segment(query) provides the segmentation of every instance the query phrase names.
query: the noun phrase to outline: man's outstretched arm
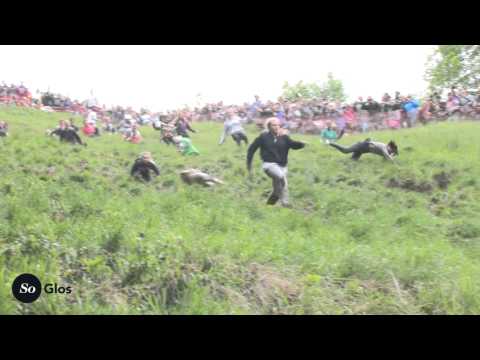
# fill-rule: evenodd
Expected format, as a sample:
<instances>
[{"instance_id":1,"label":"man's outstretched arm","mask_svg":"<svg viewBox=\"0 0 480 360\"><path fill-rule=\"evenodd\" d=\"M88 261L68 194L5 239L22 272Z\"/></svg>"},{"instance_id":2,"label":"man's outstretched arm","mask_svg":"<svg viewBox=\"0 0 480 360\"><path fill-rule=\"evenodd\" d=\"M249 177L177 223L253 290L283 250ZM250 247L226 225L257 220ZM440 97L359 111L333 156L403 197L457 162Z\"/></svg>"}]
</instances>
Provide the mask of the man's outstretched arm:
<instances>
[{"instance_id":1,"label":"man's outstretched arm","mask_svg":"<svg viewBox=\"0 0 480 360\"><path fill-rule=\"evenodd\" d=\"M288 135L287 138L287 139L289 147L296 150L296 149L300 149L305 147L306 143L299 141L292 140Z\"/></svg>"}]
</instances>

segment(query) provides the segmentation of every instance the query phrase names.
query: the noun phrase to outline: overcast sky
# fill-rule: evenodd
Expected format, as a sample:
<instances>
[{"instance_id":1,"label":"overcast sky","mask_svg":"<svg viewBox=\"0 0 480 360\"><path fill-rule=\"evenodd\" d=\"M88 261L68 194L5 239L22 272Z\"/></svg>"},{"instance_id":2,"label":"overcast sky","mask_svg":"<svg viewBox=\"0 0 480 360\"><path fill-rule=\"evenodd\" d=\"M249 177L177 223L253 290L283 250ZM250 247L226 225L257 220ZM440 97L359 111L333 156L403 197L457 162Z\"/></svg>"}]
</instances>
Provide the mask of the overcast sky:
<instances>
[{"instance_id":1,"label":"overcast sky","mask_svg":"<svg viewBox=\"0 0 480 360\"><path fill-rule=\"evenodd\" d=\"M10 46L0 45L0 81L17 84L22 81L33 92L50 88L51 92L67 95L73 99L86 100L92 89L101 104L131 106L135 108L146 107L154 111L175 108L184 104L194 105L201 93L203 102L223 100L226 104L251 102L255 93L265 100L273 100L280 96L284 81L295 83L300 80L307 82L325 80L328 72L332 72L336 78L342 80L347 94L351 100L360 95L379 99L385 92L395 92L419 94L425 91L427 85L424 79L425 63L434 46L415 45L411 46L368 46L362 45L344 46L192 46L43 46Z\"/></svg>"}]
</instances>

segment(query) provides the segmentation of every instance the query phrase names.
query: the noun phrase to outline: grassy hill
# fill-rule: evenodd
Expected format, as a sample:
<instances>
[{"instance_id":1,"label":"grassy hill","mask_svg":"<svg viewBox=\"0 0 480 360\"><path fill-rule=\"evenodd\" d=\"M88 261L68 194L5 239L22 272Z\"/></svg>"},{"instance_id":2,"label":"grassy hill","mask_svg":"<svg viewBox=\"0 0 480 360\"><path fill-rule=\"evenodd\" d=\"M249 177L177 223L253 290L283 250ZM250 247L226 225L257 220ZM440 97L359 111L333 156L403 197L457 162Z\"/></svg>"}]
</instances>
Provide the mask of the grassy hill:
<instances>
[{"instance_id":1,"label":"grassy hill","mask_svg":"<svg viewBox=\"0 0 480 360\"><path fill-rule=\"evenodd\" d=\"M385 142L393 138L399 144L400 156L393 165L376 156L366 155L358 162L322 144L318 137L292 135L310 143L309 147L290 153L289 182L292 209L265 206L272 181L261 171L259 153L255 156L253 182L248 182L245 167L246 149L237 147L230 137L223 146L217 146L222 125L211 123L194 124L199 133L191 136L202 156L186 158L159 141L159 133L143 127L144 143L136 145L123 142L118 134L87 139L88 147L66 145L45 135L45 129L55 127L64 114L48 114L28 109L0 108L0 118L10 123L10 138L0 138L0 314L480 314L480 122L443 123L392 132L370 133L371 138ZM33 304L23 304L12 298L11 289L12 280L23 272L34 273L41 281L72 286L73 294L44 294ZM162 174L146 185L129 178L129 171L136 155L151 150ZM210 189L182 184L177 172L187 167L198 167L224 180L226 185ZM344 145L364 139L364 134L341 139ZM254 128L248 128L250 141L258 134Z\"/></svg>"}]
</instances>

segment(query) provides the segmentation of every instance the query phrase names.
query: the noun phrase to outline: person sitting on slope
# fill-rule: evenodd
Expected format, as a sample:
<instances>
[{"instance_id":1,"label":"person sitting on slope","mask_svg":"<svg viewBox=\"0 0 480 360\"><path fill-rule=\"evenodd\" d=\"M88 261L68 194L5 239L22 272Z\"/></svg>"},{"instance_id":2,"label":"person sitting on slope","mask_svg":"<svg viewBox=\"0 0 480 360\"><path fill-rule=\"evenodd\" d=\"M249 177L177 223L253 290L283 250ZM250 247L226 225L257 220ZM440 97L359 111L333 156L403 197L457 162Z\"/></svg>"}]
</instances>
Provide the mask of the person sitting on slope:
<instances>
[{"instance_id":1,"label":"person sitting on slope","mask_svg":"<svg viewBox=\"0 0 480 360\"><path fill-rule=\"evenodd\" d=\"M131 131L129 135L124 137L124 140L136 144L140 143L142 141L142 137L138 128L136 124L132 125Z\"/></svg>"}]
</instances>

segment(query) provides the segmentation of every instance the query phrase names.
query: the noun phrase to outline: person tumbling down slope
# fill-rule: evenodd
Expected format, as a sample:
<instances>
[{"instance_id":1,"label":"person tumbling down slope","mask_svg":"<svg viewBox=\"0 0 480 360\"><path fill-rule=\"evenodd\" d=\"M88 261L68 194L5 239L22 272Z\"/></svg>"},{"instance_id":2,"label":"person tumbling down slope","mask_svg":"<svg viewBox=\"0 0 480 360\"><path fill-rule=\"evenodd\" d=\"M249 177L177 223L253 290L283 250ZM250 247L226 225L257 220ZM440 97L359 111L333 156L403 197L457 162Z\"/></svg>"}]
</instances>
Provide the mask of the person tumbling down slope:
<instances>
[{"instance_id":1,"label":"person tumbling down slope","mask_svg":"<svg viewBox=\"0 0 480 360\"><path fill-rule=\"evenodd\" d=\"M194 184L198 184L202 185L206 187L211 187L217 184L225 184L221 180L217 178L203 172L197 169L185 169L180 174L181 179L187 184L190 185Z\"/></svg>"},{"instance_id":2,"label":"person tumbling down slope","mask_svg":"<svg viewBox=\"0 0 480 360\"><path fill-rule=\"evenodd\" d=\"M368 137L366 140L357 143L347 148L342 146L335 143L330 143L329 145L337 149L343 153L352 153L352 160L359 160L362 155L368 153L376 154L384 157L384 159L393 161L393 157L398 155L398 148L395 142L391 141L387 144L372 141Z\"/></svg>"},{"instance_id":3,"label":"person tumbling down slope","mask_svg":"<svg viewBox=\"0 0 480 360\"><path fill-rule=\"evenodd\" d=\"M131 175L140 180L142 179L147 182L151 181L150 171L152 171L158 176L160 173L154 161L150 152L142 152L139 158L136 159L131 169Z\"/></svg>"},{"instance_id":4,"label":"person tumbling down slope","mask_svg":"<svg viewBox=\"0 0 480 360\"><path fill-rule=\"evenodd\" d=\"M248 139L242 126L239 116L235 115L234 111L231 108L228 112L229 117L224 123L224 129L218 145L222 145L227 137L228 137L230 134L239 147L243 140L247 146L248 144Z\"/></svg>"},{"instance_id":5,"label":"person tumbling down slope","mask_svg":"<svg viewBox=\"0 0 480 360\"><path fill-rule=\"evenodd\" d=\"M259 147L260 149L260 155L263 162L262 168L268 176L272 178L272 182L273 190L267 202L268 205L273 205L280 199L282 206L289 207L288 198L287 168L288 158L288 153L290 149L300 149L305 147L306 143L292 140L288 135L283 134L281 129L279 120L274 117L267 119L266 123L268 131L264 132L257 137L248 149L247 156L247 169L250 175L253 156Z\"/></svg>"},{"instance_id":6,"label":"person tumbling down slope","mask_svg":"<svg viewBox=\"0 0 480 360\"><path fill-rule=\"evenodd\" d=\"M194 147L190 139L180 136L177 136L173 137L173 142L177 145L178 151L182 153L182 155L198 155L200 154L198 150Z\"/></svg>"},{"instance_id":7,"label":"person tumbling down slope","mask_svg":"<svg viewBox=\"0 0 480 360\"><path fill-rule=\"evenodd\" d=\"M77 143L84 146L87 146L85 142L84 144L81 139L74 129L68 125L66 121L65 120L61 120L58 127L54 130L47 133L51 136L57 136L59 137L61 142L68 142L72 144L76 144Z\"/></svg>"}]
</instances>

